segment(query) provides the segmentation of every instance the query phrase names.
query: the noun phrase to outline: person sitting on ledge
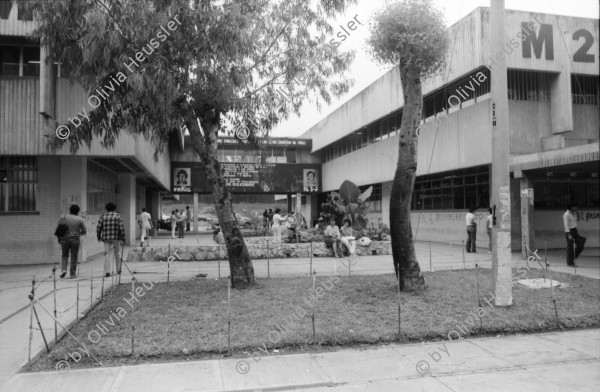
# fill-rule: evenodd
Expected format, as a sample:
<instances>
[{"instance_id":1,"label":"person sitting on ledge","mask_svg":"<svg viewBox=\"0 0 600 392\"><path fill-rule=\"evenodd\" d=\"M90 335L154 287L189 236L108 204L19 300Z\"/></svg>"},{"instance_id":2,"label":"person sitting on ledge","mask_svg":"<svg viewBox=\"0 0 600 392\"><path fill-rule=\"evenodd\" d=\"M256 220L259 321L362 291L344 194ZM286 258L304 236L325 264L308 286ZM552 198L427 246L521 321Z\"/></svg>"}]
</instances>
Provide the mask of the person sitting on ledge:
<instances>
[{"instance_id":1,"label":"person sitting on ledge","mask_svg":"<svg viewBox=\"0 0 600 392\"><path fill-rule=\"evenodd\" d=\"M324 242L327 247L332 247L335 257L338 258L337 249L341 241L341 237L340 232L338 227L335 223L335 219L331 218L329 222L329 226L325 230L325 237Z\"/></svg>"}]
</instances>

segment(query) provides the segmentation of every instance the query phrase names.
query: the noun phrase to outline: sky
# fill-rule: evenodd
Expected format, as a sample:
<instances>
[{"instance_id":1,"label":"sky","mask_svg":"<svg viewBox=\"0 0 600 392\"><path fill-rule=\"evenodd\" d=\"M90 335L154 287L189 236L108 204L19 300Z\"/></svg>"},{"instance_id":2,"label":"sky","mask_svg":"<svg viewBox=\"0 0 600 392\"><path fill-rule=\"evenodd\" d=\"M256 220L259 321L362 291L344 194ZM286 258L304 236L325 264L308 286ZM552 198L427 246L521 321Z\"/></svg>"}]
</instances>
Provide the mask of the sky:
<instances>
[{"instance_id":1,"label":"sky","mask_svg":"<svg viewBox=\"0 0 600 392\"><path fill-rule=\"evenodd\" d=\"M387 0L358 0L357 4L350 7L345 14L332 21L333 26L345 25L358 14L357 19L363 23L339 46L339 50L355 50L355 58L348 75L354 79L354 85L347 94L338 99L334 98L329 106L324 106L320 112L311 104L307 102L302 108L300 117L294 114L271 131L271 136L282 137L296 137L302 134L358 93L378 79L390 69L378 64L370 58L366 51L366 40L369 34L369 25L373 12L384 6ZM510 10L516 10L599 19L599 11L598 0L505 0L505 9ZM447 27L451 25L478 7L490 7L490 0L433 0L436 6L445 14ZM342 28L336 27L334 36Z\"/></svg>"}]
</instances>

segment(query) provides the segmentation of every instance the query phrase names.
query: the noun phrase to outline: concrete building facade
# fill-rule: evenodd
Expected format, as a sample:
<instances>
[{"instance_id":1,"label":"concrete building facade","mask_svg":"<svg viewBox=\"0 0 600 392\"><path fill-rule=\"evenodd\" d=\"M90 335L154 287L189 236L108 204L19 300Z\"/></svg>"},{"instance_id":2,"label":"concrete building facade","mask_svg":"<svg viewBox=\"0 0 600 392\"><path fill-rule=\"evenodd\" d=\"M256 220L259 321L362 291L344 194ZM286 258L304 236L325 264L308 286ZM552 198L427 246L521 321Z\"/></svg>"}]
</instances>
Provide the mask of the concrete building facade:
<instances>
[{"instance_id":1,"label":"concrete building facade","mask_svg":"<svg viewBox=\"0 0 600 392\"><path fill-rule=\"evenodd\" d=\"M412 227L416 239L460 243L465 238L464 215L469 206L478 207L478 232L481 246L487 246L485 219L490 202L492 107L490 96L490 69L501 55L507 58L510 120L510 149L513 249L519 249L524 241L532 248L563 247L565 243L561 217L569 201L579 202L578 225L584 236L588 233L588 246L600 246L598 235L600 231L599 197L598 20L515 11L506 11L506 46L501 53L490 53L489 7L476 9L448 29L450 43L446 70L423 82L423 118L419 137L417 177L413 198ZM313 153L322 159L323 190L327 193L338 189L343 180L351 180L361 187L374 186L371 220L381 219L389 225L389 201L398 153L398 134L402 117L403 97L399 71L395 67L302 135L313 140Z\"/></svg>"}]
</instances>

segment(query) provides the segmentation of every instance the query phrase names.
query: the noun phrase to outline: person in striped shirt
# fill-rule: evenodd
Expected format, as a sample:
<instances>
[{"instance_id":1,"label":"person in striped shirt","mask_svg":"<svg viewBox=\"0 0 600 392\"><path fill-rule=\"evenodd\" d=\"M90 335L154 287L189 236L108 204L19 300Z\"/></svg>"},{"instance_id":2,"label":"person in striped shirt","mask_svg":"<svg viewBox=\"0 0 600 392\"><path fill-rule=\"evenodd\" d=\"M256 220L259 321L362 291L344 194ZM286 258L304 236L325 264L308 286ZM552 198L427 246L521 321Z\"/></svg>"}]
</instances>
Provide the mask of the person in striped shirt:
<instances>
[{"instance_id":1,"label":"person in striped shirt","mask_svg":"<svg viewBox=\"0 0 600 392\"><path fill-rule=\"evenodd\" d=\"M104 271L105 277L109 277L111 269L109 253L113 249L117 273L121 274L121 261L119 257L119 250L120 242L125 242L125 232L122 218L120 214L116 212L116 205L110 201L105 207L107 212L100 217L97 227L97 240L104 243L105 255Z\"/></svg>"}]
</instances>

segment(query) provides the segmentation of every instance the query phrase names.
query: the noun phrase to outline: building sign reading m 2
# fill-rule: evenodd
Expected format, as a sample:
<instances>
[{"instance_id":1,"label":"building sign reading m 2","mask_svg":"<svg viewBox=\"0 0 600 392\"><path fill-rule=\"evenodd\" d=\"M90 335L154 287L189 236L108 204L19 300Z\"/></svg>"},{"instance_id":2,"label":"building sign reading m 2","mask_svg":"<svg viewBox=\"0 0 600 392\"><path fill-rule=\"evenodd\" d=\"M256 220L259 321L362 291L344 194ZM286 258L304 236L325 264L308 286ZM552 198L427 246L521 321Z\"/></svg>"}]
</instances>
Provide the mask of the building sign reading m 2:
<instances>
[{"instance_id":1,"label":"building sign reading m 2","mask_svg":"<svg viewBox=\"0 0 600 392\"><path fill-rule=\"evenodd\" d=\"M523 41L522 50L522 58L532 58L532 48L537 60L541 58L543 48L545 45L545 60L554 60L554 52L553 25L549 24L543 24L536 20L539 24L539 30L537 34L531 22L521 22L521 32L517 33L517 37ZM573 62L594 63L596 58L593 53L589 53L594 41L594 37L592 33L585 29L578 29L572 34L572 39L579 42L583 37L583 43L573 55ZM516 42L513 38L510 43L512 47L512 41Z\"/></svg>"}]
</instances>

